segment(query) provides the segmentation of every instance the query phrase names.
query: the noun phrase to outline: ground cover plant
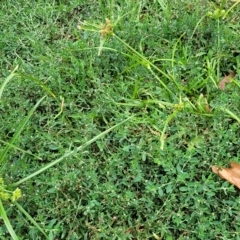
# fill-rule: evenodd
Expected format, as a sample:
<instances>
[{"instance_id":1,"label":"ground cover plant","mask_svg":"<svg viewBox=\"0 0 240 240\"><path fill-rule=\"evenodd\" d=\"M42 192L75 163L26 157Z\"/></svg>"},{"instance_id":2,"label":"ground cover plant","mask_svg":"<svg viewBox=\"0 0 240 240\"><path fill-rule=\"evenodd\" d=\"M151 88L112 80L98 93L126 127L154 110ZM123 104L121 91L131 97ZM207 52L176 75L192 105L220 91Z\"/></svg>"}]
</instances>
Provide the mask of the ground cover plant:
<instances>
[{"instance_id":1,"label":"ground cover plant","mask_svg":"<svg viewBox=\"0 0 240 240\"><path fill-rule=\"evenodd\" d=\"M0 220L0 239L188 239L240 239L239 190L211 172L211 166L229 166L230 161L239 163L239 108L240 94L239 71L240 67L239 44L240 36L239 1L165 1L161 0L145 1L110 0L102 1L60 0L44 1L8 0L1 3L0 76Z\"/></svg>"}]
</instances>

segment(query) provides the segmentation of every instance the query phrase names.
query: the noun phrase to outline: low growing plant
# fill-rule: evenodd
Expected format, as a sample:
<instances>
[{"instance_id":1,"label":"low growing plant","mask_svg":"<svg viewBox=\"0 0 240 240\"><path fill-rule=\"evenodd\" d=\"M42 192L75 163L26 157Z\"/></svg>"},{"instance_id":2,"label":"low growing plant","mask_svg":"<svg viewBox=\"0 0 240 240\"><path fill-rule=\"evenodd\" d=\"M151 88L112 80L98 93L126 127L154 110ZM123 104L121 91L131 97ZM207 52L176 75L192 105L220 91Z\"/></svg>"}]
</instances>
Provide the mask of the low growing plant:
<instances>
[{"instance_id":1,"label":"low growing plant","mask_svg":"<svg viewBox=\"0 0 240 240\"><path fill-rule=\"evenodd\" d=\"M10 234L14 240L19 239L12 226L7 216L4 206L4 204L10 202L16 205L19 211L21 211L30 222L37 227L40 232L48 239L50 239L39 224L24 210L20 204L16 202L22 195L20 188L16 187L28 180L46 171L50 168L66 159L67 158L82 151L85 148L95 142L99 139L103 137L114 129L128 121L133 117L130 117L117 124L116 124L92 138L84 144L74 149L67 152L61 157L52 162L47 164L37 171L22 179L8 186L4 185L4 179L0 177L0 214ZM0 155L0 175L2 175L4 171L6 171L5 167L8 160L7 158L7 154L12 147L14 147L14 143L24 129L24 128L29 121L34 112L46 96L45 96L39 100L31 110L26 118L21 122L14 135L10 141L2 151ZM7 84L13 77L17 75L15 72L17 69L16 67L9 76L4 81L0 88L0 100L3 91ZM15 188L15 190L10 190L11 188ZM54 94L51 95L55 96Z\"/></svg>"}]
</instances>

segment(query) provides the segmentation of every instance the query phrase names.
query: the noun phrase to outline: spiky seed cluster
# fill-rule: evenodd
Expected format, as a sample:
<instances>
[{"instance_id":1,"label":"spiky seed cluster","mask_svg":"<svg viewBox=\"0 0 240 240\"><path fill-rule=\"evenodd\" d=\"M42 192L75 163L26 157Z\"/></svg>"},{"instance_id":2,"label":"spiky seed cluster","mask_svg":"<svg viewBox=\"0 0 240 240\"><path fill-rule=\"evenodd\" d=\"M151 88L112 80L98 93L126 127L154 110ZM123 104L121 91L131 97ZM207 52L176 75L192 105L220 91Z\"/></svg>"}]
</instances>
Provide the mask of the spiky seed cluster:
<instances>
[{"instance_id":1,"label":"spiky seed cluster","mask_svg":"<svg viewBox=\"0 0 240 240\"><path fill-rule=\"evenodd\" d=\"M113 28L111 21L107 18L105 19L106 23L104 24L100 24L99 26L101 35L103 36L101 37L105 37L112 34Z\"/></svg>"}]
</instances>

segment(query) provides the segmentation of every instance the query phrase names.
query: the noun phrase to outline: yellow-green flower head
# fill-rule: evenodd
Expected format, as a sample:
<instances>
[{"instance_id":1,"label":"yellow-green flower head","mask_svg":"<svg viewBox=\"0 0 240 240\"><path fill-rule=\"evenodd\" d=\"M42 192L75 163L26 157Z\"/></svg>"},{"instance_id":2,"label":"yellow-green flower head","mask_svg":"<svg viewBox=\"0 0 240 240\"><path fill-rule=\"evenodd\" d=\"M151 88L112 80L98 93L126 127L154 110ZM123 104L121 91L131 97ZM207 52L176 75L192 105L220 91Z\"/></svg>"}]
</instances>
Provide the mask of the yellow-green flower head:
<instances>
[{"instance_id":1,"label":"yellow-green flower head","mask_svg":"<svg viewBox=\"0 0 240 240\"><path fill-rule=\"evenodd\" d=\"M9 193L1 192L0 193L0 199L4 201L8 200L10 198L10 194Z\"/></svg>"},{"instance_id":2,"label":"yellow-green flower head","mask_svg":"<svg viewBox=\"0 0 240 240\"><path fill-rule=\"evenodd\" d=\"M0 178L0 185L3 185L4 183L3 178Z\"/></svg>"},{"instance_id":3,"label":"yellow-green flower head","mask_svg":"<svg viewBox=\"0 0 240 240\"><path fill-rule=\"evenodd\" d=\"M13 193L11 198L12 202L17 201L22 195L22 193L20 189L18 187Z\"/></svg>"},{"instance_id":4,"label":"yellow-green flower head","mask_svg":"<svg viewBox=\"0 0 240 240\"><path fill-rule=\"evenodd\" d=\"M220 9L218 8L213 12L208 12L208 14L207 15L212 18L217 19L224 17L226 12L224 9Z\"/></svg>"}]
</instances>

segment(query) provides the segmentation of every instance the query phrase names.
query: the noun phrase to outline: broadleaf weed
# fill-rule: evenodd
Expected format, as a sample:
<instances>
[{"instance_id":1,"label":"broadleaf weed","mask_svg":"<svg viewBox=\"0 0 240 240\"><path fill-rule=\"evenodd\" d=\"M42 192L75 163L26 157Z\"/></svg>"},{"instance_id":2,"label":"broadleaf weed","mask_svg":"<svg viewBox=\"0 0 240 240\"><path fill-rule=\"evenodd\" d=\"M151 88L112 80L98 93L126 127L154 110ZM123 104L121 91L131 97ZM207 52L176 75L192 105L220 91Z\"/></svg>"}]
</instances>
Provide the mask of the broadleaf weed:
<instances>
[{"instance_id":1,"label":"broadleaf weed","mask_svg":"<svg viewBox=\"0 0 240 240\"><path fill-rule=\"evenodd\" d=\"M1 6L6 14L0 27L3 34L0 40L2 69L14 69L13 65L19 65L20 73L6 74L2 70L0 93L0 113L1 131L0 151L3 166L2 177L5 181L3 193L8 193L8 201L2 201L1 214L0 238L9 239L8 230L16 240L18 235L25 239L138 239L158 238L163 239L237 239L239 235L239 197L235 188L215 177L209 169L212 164L227 165L230 160L239 161L239 130L239 48L238 2L216 1L215 5L207 1L195 2L187 0L181 1L127 1L103 0L98 2L56 1L50 3L25 1L15 2L11 0ZM235 78L221 90L218 83L232 71ZM14 203L10 200L17 186L22 189L22 197ZM48 96L35 108L43 93ZM15 77L22 81L9 81ZM81 31L76 28L80 21Z\"/></svg>"}]
</instances>

